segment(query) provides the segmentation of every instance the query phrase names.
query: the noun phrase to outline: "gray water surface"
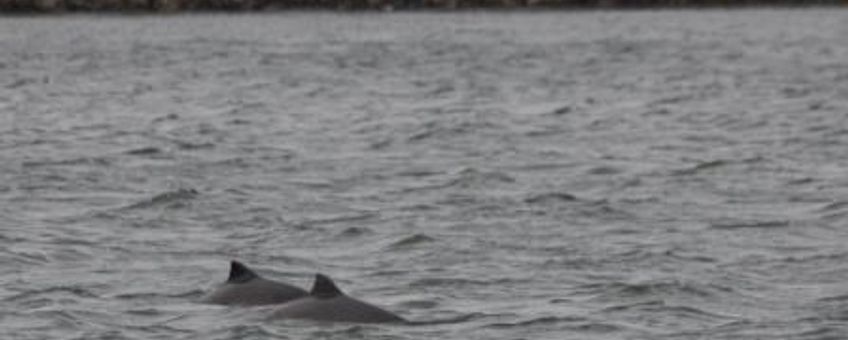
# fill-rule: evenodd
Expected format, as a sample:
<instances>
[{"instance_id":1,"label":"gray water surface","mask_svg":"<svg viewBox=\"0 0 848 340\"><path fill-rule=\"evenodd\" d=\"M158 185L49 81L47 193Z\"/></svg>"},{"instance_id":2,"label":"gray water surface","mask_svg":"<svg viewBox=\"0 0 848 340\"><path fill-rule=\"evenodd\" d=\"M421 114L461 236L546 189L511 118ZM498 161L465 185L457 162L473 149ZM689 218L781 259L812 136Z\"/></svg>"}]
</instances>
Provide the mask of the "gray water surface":
<instances>
[{"instance_id":1,"label":"gray water surface","mask_svg":"<svg viewBox=\"0 0 848 340\"><path fill-rule=\"evenodd\" d=\"M283 13L271 15L79 16L0 18L0 327L0 338L18 339L845 339L848 327L848 10L819 10L382 14ZM194 303L204 292L226 278L229 259L240 259L268 277L309 288L314 272L325 272L350 294L421 323L405 326L332 324L268 320L267 308L228 308Z\"/></svg>"}]
</instances>

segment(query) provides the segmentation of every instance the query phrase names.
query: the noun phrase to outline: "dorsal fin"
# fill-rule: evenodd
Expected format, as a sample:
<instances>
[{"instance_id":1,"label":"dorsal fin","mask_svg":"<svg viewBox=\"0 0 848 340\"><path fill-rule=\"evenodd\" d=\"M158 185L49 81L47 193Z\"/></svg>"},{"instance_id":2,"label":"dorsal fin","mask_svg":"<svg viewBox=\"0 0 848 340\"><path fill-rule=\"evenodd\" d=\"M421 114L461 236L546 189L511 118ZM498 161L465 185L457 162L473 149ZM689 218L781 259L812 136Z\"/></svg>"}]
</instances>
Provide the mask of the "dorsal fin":
<instances>
[{"instance_id":1,"label":"dorsal fin","mask_svg":"<svg viewBox=\"0 0 848 340\"><path fill-rule=\"evenodd\" d=\"M310 295L319 298L331 298L336 296L343 295L343 293L336 286L332 279L325 275L318 273L316 275L314 284L310 293Z\"/></svg>"},{"instance_id":2,"label":"dorsal fin","mask_svg":"<svg viewBox=\"0 0 848 340\"><path fill-rule=\"evenodd\" d=\"M245 265L240 262L233 260L231 263L231 268L229 276L227 283L242 283L247 282L259 276Z\"/></svg>"}]
</instances>

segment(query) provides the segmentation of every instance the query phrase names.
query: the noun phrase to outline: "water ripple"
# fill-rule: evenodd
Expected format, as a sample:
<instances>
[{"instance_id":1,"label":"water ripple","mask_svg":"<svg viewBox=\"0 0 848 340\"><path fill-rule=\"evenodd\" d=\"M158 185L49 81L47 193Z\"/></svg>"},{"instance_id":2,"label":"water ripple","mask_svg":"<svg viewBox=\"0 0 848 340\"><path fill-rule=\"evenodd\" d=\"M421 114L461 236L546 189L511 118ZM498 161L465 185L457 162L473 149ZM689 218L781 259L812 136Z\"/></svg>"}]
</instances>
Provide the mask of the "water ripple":
<instances>
[{"instance_id":1,"label":"water ripple","mask_svg":"<svg viewBox=\"0 0 848 340\"><path fill-rule=\"evenodd\" d=\"M537 13L378 14L284 13L277 15L78 18L70 16L0 20L0 259L5 269L0 276L0 328L7 339L110 338L145 339L341 338L724 339L838 339L846 316L845 261L848 134L844 126L847 35L835 30L846 22L843 10L748 10ZM225 263L234 257L254 264L268 276L308 287L315 272L333 273L350 293L420 322L409 325L344 325L266 320L269 310L212 306L193 303L226 277Z\"/></svg>"}]
</instances>

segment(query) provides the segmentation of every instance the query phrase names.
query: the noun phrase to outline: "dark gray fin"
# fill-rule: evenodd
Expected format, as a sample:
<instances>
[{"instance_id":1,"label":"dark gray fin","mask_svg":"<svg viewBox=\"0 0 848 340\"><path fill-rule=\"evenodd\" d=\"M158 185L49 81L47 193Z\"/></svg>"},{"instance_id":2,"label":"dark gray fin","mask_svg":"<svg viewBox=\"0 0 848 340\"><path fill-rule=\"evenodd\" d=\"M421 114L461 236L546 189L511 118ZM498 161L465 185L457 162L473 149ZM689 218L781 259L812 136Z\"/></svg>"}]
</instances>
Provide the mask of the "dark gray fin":
<instances>
[{"instance_id":1,"label":"dark gray fin","mask_svg":"<svg viewBox=\"0 0 848 340\"><path fill-rule=\"evenodd\" d=\"M310 293L310 295L319 298L331 298L345 294L338 289L333 281L329 277L319 273L316 275L314 284Z\"/></svg>"},{"instance_id":2,"label":"dark gray fin","mask_svg":"<svg viewBox=\"0 0 848 340\"><path fill-rule=\"evenodd\" d=\"M231 263L231 268L229 276L227 283L244 283L259 277L259 276L245 265L237 261L233 260Z\"/></svg>"}]
</instances>

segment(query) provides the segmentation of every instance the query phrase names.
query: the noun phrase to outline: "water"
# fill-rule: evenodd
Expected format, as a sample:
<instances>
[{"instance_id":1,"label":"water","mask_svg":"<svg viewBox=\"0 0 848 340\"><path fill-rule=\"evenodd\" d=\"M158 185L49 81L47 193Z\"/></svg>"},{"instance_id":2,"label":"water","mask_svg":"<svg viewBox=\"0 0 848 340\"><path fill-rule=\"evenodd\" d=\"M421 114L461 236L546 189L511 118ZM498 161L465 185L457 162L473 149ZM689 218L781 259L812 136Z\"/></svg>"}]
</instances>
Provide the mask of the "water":
<instances>
[{"instance_id":1,"label":"water","mask_svg":"<svg viewBox=\"0 0 848 340\"><path fill-rule=\"evenodd\" d=\"M80 16L3 18L0 23L0 306L0 334L6 339L353 339L843 339L848 333L848 176L848 13L844 9L807 10L406 14L281 13L270 15ZM240 259L269 277L308 288L315 272L330 274L350 294L421 323L411 326L351 325L267 320L269 309L227 308L194 303L206 290L225 279L229 259Z\"/></svg>"}]
</instances>

